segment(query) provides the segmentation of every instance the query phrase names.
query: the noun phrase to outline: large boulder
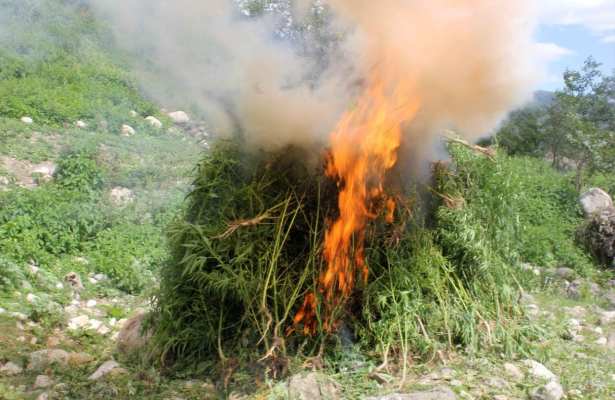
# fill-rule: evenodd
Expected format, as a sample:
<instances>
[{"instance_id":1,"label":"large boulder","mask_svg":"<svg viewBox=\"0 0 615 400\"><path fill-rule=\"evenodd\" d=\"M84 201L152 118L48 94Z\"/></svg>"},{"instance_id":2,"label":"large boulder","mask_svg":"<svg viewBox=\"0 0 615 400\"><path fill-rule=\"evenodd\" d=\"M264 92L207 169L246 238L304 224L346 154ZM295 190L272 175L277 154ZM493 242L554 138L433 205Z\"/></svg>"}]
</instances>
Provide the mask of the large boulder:
<instances>
[{"instance_id":1,"label":"large boulder","mask_svg":"<svg viewBox=\"0 0 615 400\"><path fill-rule=\"evenodd\" d=\"M168 114L168 115L174 123L179 124L186 124L190 122L190 118L186 112L182 111L176 111Z\"/></svg>"},{"instance_id":2,"label":"large boulder","mask_svg":"<svg viewBox=\"0 0 615 400\"><path fill-rule=\"evenodd\" d=\"M150 339L152 334L151 330L144 330L144 322L147 315L146 311L140 311L124 323L117 337L117 348L119 352L127 355L134 354L144 348Z\"/></svg>"},{"instance_id":3,"label":"large boulder","mask_svg":"<svg viewBox=\"0 0 615 400\"><path fill-rule=\"evenodd\" d=\"M594 214L588 221L582 230L580 231L581 239L595 258L607 268L615 268L615 207L609 207Z\"/></svg>"},{"instance_id":4,"label":"large boulder","mask_svg":"<svg viewBox=\"0 0 615 400\"><path fill-rule=\"evenodd\" d=\"M581 205L586 216L589 217L605 209L613 208L613 202L611 198L608 193L603 190L599 188L591 188L586 192L581 195L579 201Z\"/></svg>"}]
</instances>

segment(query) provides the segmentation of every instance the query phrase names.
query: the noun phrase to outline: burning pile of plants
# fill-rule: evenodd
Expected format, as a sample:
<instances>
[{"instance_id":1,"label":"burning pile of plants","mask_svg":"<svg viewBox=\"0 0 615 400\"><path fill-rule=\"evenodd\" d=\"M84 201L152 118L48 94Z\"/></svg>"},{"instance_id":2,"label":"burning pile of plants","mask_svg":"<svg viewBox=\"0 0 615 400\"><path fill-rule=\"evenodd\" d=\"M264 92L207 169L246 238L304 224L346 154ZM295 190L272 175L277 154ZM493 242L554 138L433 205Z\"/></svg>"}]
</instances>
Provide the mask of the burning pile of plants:
<instances>
[{"instance_id":1,"label":"burning pile of plants","mask_svg":"<svg viewBox=\"0 0 615 400\"><path fill-rule=\"evenodd\" d=\"M384 367L402 371L417 358L432 357L441 350L492 348L511 352L531 334L522 322L523 316L517 304L518 286L508 263L500 256L488 230L472 205L475 194L475 168L497 169L497 163L457 143L450 144L456 161L451 165L435 164L432 200L422 202L414 185L395 182L393 163L385 178L396 192L369 190L362 227L347 236L348 242L338 241L334 252L329 247L340 224L346 224L344 194L349 189L348 181L331 174L332 152L326 154L324 165L314 164L308 151L292 146L277 152L249 152L239 142L219 142L200 163L184 215L171 226L172 258L164 269L153 322L156 332L153 343L162 364L180 367L202 363L227 366L240 358L277 376L284 373L291 357L315 357L321 362L350 340L382 361Z\"/></svg>"}]
</instances>

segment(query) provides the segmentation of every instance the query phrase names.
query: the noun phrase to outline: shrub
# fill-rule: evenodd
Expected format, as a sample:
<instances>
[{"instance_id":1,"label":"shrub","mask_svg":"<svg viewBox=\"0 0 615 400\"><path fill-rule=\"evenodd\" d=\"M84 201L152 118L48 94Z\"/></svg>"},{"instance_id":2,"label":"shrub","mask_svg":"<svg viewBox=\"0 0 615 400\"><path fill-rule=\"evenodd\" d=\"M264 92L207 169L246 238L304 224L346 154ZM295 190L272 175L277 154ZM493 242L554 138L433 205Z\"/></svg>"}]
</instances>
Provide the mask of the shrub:
<instances>
[{"instance_id":1,"label":"shrub","mask_svg":"<svg viewBox=\"0 0 615 400\"><path fill-rule=\"evenodd\" d=\"M83 151L82 152L72 153L65 156L59 160L55 177L59 185L69 190L80 192L89 192L101 189L103 182L103 174L101 169L97 164L93 156Z\"/></svg>"}]
</instances>

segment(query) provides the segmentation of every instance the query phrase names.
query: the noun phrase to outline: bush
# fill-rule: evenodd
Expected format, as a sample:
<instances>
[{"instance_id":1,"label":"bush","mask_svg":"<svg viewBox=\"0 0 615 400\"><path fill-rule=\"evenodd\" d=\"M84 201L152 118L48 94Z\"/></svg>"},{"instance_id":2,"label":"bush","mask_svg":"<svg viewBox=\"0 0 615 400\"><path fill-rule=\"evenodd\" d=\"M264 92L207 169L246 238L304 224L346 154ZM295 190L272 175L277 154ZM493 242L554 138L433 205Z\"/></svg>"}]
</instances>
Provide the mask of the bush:
<instances>
[{"instance_id":1,"label":"bush","mask_svg":"<svg viewBox=\"0 0 615 400\"><path fill-rule=\"evenodd\" d=\"M153 280L153 272L157 270L167 256L166 245L162 239L163 235L159 229L149 225L119 224L99 232L96 238L86 247L94 269L110 277L115 283L117 287L131 293L136 293L143 289L149 281Z\"/></svg>"},{"instance_id":2,"label":"bush","mask_svg":"<svg viewBox=\"0 0 615 400\"><path fill-rule=\"evenodd\" d=\"M83 152L72 153L65 156L59 160L55 177L59 185L69 190L80 192L89 192L98 190L102 188L103 180L103 174L97 163L92 155L82 151Z\"/></svg>"}]
</instances>

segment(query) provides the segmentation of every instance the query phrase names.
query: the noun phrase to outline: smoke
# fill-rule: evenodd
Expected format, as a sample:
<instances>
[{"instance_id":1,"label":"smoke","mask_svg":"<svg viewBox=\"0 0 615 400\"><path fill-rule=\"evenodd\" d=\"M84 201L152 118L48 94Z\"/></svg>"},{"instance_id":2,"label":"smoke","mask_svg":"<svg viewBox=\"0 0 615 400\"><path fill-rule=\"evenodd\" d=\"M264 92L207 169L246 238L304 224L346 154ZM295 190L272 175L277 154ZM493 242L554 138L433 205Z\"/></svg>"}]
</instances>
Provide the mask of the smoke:
<instances>
[{"instance_id":1,"label":"smoke","mask_svg":"<svg viewBox=\"0 0 615 400\"><path fill-rule=\"evenodd\" d=\"M385 62L392 81L412 80L421 105L417 118L408 125L405 146L424 155L445 127L456 129L470 139L485 135L510 110L527 100L540 76L536 46L533 42L534 14L530 1L481 0L332 0L316 2L296 1L286 10L281 2L269 2L284 12L251 17L231 0L102 0L91 3L112 25L120 43L142 60L140 71L143 86L163 104L188 101L197 105L218 135L230 135L240 131L251 143L267 147L295 144L325 143L338 118L352 103L365 79L375 66ZM292 39L292 31L284 29L324 11L321 3L328 7L331 16L326 24L301 26L327 31L319 36L335 37L335 43L319 53L306 50L306 41Z\"/></svg>"}]
</instances>

